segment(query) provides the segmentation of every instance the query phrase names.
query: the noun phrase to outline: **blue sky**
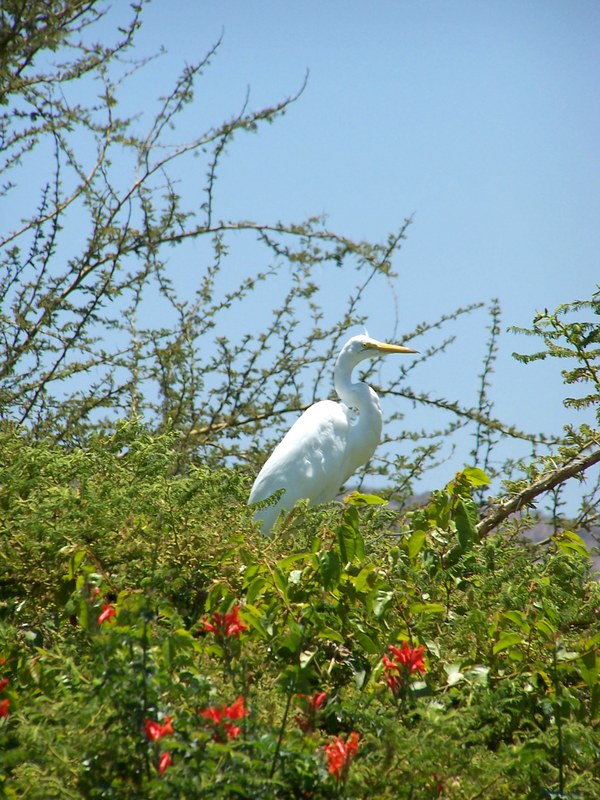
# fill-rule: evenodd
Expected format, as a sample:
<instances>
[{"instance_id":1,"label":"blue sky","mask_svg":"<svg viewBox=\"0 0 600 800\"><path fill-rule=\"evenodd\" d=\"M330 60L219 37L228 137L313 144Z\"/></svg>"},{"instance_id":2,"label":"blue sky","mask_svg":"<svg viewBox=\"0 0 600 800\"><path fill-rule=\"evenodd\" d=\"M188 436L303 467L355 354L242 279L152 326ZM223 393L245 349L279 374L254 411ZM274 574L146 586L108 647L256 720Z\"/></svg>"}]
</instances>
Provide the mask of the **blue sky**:
<instances>
[{"instance_id":1,"label":"blue sky","mask_svg":"<svg viewBox=\"0 0 600 800\"><path fill-rule=\"evenodd\" d=\"M402 331L467 303L500 298L503 326L529 324L536 310L589 296L600 279L600 5L592 0L503 0L499 2L434 0L383 2L256 2L197 0L156 0L147 9L135 54L149 54L163 45L168 53L142 73L149 99L165 90L183 62L197 60L223 33L223 44L198 89L193 112L199 126L211 125L239 110L249 89L251 108L269 105L297 91L309 70L307 89L284 117L255 136L236 139L223 162L216 193L219 217L291 222L325 212L329 227L351 237L381 240L410 215L414 221L396 262L395 297L372 297L368 332L382 339L391 335L397 311ZM561 407L562 387L557 364L524 367L513 362L509 353L531 345L503 332L494 387L497 414L522 427L551 433L567 421L579 421ZM484 348L486 316L482 314L464 323L463 339L422 388L458 398L462 379L477 374Z\"/></svg>"},{"instance_id":2,"label":"blue sky","mask_svg":"<svg viewBox=\"0 0 600 800\"><path fill-rule=\"evenodd\" d=\"M529 350L530 342L505 331L509 325L528 326L537 310L590 296L600 279L600 4L593 0L443 0L256 2L201 0L153 0L145 9L133 56L139 58L166 51L122 86L119 111L124 117L156 108L157 97L168 94L183 66L201 59L222 35L221 47L199 83L193 105L188 107L174 138L184 142L240 112L249 92L250 109L268 107L297 92L309 72L305 90L284 116L254 135L238 135L221 161L215 196L215 218L292 223L325 213L328 227L349 238L382 241L408 217L413 219L406 241L394 260L395 280L384 289L370 287L365 299L368 332L379 339L397 339L423 321L432 321L460 306L500 299L503 330L492 390L496 416L525 430L555 433L566 422L580 423L587 417L564 409L560 365L545 362L524 367L511 359L512 350ZM487 313L479 311L455 325L456 345L412 377L411 388L474 406L487 337ZM229 290L240 282L242 271L265 269L255 248L240 244L228 261ZM343 273L322 274L320 278L330 323L342 317ZM424 489L444 483L467 460L473 439L466 435ZM201 244L168 251L173 272L186 281L201 271L190 269L189 254L202 267ZM180 176L184 203L201 205L205 165ZM117 6L93 34L114 42L114 21L128 18L125 4ZM433 410L401 407L416 428L428 426ZM262 313L256 304L229 318L224 334L234 338L243 316ZM75 249L84 231L72 230L70 242ZM30 205L28 181L18 201ZM434 333L416 347L436 343ZM500 455L519 455L508 447ZM384 370L377 377L385 385Z\"/></svg>"},{"instance_id":3,"label":"blue sky","mask_svg":"<svg viewBox=\"0 0 600 800\"><path fill-rule=\"evenodd\" d=\"M274 102L299 88L307 69L311 71L305 93L284 119L254 137L239 140L230 150L219 185L219 204L232 216L292 220L325 211L332 227L357 237L379 238L414 213L414 223L399 266L406 289L406 313L446 304L449 297L464 302L498 296L504 303L507 322L526 322L537 308L588 295L598 277L600 142L600 6L594 2L463 2L253 2L159 2L149 6L139 42L150 49L164 43L170 54L154 66L164 77L170 65L198 57L224 32L223 45L197 97L199 116L209 122L240 108L248 86L253 107Z\"/></svg>"}]
</instances>

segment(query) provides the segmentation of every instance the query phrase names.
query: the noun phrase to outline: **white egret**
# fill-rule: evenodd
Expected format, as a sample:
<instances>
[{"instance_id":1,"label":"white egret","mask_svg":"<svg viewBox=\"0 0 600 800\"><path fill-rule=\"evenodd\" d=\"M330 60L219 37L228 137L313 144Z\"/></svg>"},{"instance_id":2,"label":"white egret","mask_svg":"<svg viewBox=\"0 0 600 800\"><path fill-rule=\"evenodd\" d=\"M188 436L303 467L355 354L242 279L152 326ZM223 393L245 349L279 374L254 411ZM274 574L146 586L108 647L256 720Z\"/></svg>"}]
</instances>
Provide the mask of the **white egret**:
<instances>
[{"instance_id":1,"label":"white egret","mask_svg":"<svg viewBox=\"0 0 600 800\"><path fill-rule=\"evenodd\" d=\"M382 413L378 397L374 390L364 382L351 382L352 370L364 359L395 353L417 353L408 347L380 342L364 335L352 337L344 346L336 361L334 373L334 387L342 403L326 400L315 403L300 416L277 446L260 471L252 487L248 503L252 504L269 498L278 490L284 490L277 503L257 511L254 518L260 521L263 533L268 534L282 510L289 511L299 499L307 499L313 505L334 499L344 483L357 469L371 458L380 440L382 428Z\"/></svg>"}]
</instances>

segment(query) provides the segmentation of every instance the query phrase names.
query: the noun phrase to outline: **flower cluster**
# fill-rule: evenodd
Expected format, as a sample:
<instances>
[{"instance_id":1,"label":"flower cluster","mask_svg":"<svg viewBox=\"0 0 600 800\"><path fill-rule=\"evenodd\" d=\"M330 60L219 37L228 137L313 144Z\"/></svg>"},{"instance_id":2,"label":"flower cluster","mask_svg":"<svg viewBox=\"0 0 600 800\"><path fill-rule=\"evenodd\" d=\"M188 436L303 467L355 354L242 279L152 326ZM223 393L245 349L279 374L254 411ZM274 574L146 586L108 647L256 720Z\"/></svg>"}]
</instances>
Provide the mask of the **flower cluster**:
<instances>
[{"instance_id":1,"label":"flower cluster","mask_svg":"<svg viewBox=\"0 0 600 800\"><path fill-rule=\"evenodd\" d=\"M150 719L144 720L144 731L149 742L156 742L166 736L174 733L171 717L165 717L164 724ZM158 771L161 776L166 770L172 763L172 757L168 751L164 751L160 755L158 763Z\"/></svg>"},{"instance_id":2,"label":"flower cluster","mask_svg":"<svg viewBox=\"0 0 600 800\"><path fill-rule=\"evenodd\" d=\"M351 758L357 753L360 735L354 731L349 734L348 740L344 741L338 736L329 744L324 747L325 754L328 762L328 771L339 781L341 776L346 775Z\"/></svg>"},{"instance_id":3,"label":"flower cluster","mask_svg":"<svg viewBox=\"0 0 600 800\"><path fill-rule=\"evenodd\" d=\"M10 702L9 698L3 698L0 702L0 718L9 718L9 710ZM9 684L9 679L6 677L2 677L0 680L0 692L3 692ZM5 659L0 659L0 663L4 663Z\"/></svg>"},{"instance_id":4,"label":"flower cluster","mask_svg":"<svg viewBox=\"0 0 600 800\"><path fill-rule=\"evenodd\" d=\"M392 659L388 655L384 655L382 661L386 677L386 682L395 696L406 686L411 675L417 672L423 675L426 669L423 657L425 646L419 646L415 648L411 648L405 640L399 648L393 645L388 645L388 649L392 655Z\"/></svg>"},{"instance_id":5,"label":"flower cluster","mask_svg":"<svg viewBox=\"0 0 600 800\"><path fill-rule=\"evenodd\" d=\"M241 620L239 616L239 605L235 604L229 612L226 612L224 615L217 611L212 614L211 621L204 619L200 620L204 630L214 633L218 638L233 637L239 638L241 632L249 629Z\"/></svg>"},{"instance_id":6,"label":"flower cluster","mask_svg":"<svg viewBox=\"0 0 600 800\"><path fill-rule=\"evenodd\" d=\"M316 725L316 721L317 711L327 702L327 692L316 692L312 697L299 693L297 697L302 707L302 712L295 717L296 722L300 728L305 733L309 733L314 732Z\"/></svg>"},{"instance_id":7,"label":"flower cluster","mask_svg":"<svg viewBox=\"0 0 600 800\"><path fill-rule=\"evenodd\" d=\"M242 729L238 726L233 724L232 720L237 720L246 716L247 710L244 704L244 699L241 694L236 701L230 706L223 705L219 708L215 706L200 711L200 715L205 718L212 721L214 726L213 739L219 742L237 738Z\"/></svg>"}]
</instances>

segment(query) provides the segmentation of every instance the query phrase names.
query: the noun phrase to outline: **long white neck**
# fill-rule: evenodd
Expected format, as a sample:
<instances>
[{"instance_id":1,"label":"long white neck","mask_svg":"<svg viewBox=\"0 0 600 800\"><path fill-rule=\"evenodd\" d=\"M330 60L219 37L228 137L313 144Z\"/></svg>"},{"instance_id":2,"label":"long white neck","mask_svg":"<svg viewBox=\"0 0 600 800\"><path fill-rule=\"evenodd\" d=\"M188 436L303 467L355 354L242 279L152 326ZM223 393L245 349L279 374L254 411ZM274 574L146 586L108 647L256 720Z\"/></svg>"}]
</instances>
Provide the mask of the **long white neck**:
<instances>
[{"instance_id":1,"label":"long white neck","mask_svg":"<svg viewBox=\"0 0 600 800\"><path fill-rule=\"evenodd\" d=\"M382 425L382 412L377 395L373 389L364 382L352 382L351 376L353 368L364 359L342 352L336 363L334 374L334 386L338 395L345 405L357 411L359 416L352 426L354 445L360 449L361 453L369 451L365 459L370 458L381 437Z\"/></svg>"}]
</instances>

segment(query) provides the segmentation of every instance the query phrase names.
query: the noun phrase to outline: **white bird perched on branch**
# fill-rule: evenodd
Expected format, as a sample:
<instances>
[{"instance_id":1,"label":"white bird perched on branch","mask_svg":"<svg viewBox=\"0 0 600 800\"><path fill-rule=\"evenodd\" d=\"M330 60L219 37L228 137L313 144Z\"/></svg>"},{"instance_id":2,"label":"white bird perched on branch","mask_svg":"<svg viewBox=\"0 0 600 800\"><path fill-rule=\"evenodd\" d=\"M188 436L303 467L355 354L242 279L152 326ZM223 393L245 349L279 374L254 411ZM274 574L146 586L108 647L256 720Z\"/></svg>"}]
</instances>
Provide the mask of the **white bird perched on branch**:
<instances>
[{"instance_id":1,"label":"white bird perched on branch","mask_svg":"<svg viewBox=\"0 0 600 800\"><path fill-rule=\"evenodd\" d=\"M313 505L333 500L347 479L362 465L370 459L380 441L382 426L382 412L377 394L364 382L351 382L352 371L362 360L393 353L417 353L413 349L403 346L383 343L364 335L352 337L344 346L337 359L334 372L334 386L342 402L327 400L318 402L307 409L288 431L259 472L250 493L249 505L265 500L280 490L284 490L277 502L256 512L255 519L260 521L263 534L269 533L281 511L289 511L299 499L307 499Z\"/></svg>"}]
</instances>

